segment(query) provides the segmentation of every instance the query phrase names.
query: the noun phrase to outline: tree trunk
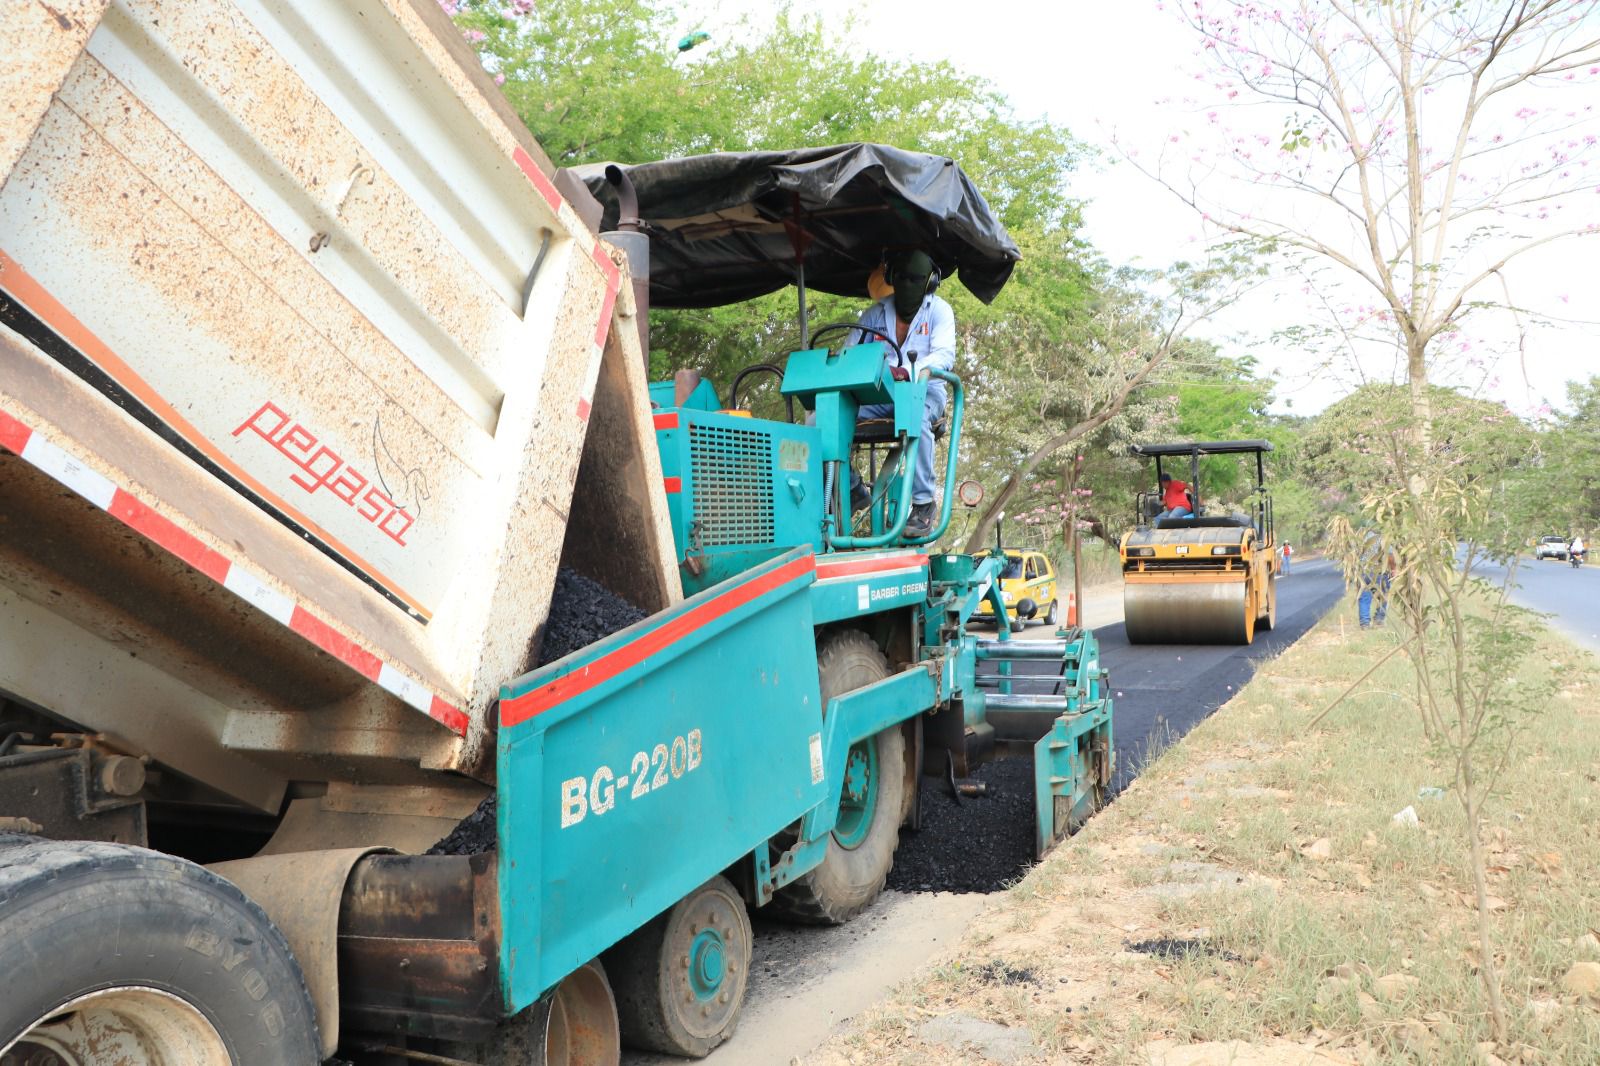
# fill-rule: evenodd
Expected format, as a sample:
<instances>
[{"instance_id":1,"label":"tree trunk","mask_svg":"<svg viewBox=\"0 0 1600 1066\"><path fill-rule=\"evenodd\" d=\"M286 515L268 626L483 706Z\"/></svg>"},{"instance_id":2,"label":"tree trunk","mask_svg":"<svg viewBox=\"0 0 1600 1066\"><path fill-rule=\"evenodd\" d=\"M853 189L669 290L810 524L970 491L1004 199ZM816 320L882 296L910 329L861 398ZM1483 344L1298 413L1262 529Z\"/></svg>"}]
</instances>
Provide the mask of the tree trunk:
<instances>
[{"instance_id":1,"label":"tree trunk","mask_svg":"<svg viewBox=\"0 0 1600 1066\"><path fill-rule=\"evenodd\" d=\"M986 546L999 516L1018 493L1029 476L1043 461L1061 448L1098 429L1117 415L1123 408L1131 395L1167 357L1171 349L1170 335L1162 345L1126 383L1116 397L1104 408L1065 431L1051 438L1024 459L1009 476L993 500L989 502L978 519L963 549L964 553L973 553Z\"/></svg>"},{"instance_id":2,"label":"tree trunk","mask_svg":"<svg viewBox=\"0 0 1600 1066\"><path fill-rule=\"evenodd\" d=\"M1417 450L1416 461L1420 461L1426 454L1431 444L1431 402L1425 344L1420 337L1414 335L1407 337L1408 375L1412 421L1410 437Z\"/></svg>"},{"instance_id":3,"label":"tree trunk","mask_svg":"<svg viewBox=\"0 0 1600 1066\"><path fill-rule=\"evenodd\" d=\"M1492 1027L1497 1043L1504 1045L1508 1042L1508 1027L1503 1003L1500 976L1494 947L1486 881L1486 864L1482 845L1478 798L1470 758L1463 754L1459 777L1466 816L1478 922L1480 976L1486 993Z\"/></svg>"}]
</instances>

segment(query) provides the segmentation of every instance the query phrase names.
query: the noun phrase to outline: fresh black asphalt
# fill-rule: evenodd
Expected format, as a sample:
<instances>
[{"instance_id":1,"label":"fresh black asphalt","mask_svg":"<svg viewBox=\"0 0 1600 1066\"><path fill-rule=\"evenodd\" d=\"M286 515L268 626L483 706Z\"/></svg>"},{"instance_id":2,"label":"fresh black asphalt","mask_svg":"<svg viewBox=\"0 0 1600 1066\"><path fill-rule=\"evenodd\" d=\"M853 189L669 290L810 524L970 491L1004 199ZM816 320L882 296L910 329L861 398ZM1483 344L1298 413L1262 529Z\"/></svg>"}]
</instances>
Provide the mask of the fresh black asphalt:
<instances>
[{"instance_id":1,"label":"fresh black asphalt","mask_svg":"<svg viewBox=\"0 0 1600 1066\"><path fill-rule=\"evenodd\" d=\"M1188 732L1226 702L1249 680L1262 662L1275 658L1302 636L1344 595L1343 577L1330 562L1316 561L1296 564L1290 576L1278 580L1278 621L1272 632L1258 632L1252 645L1130 645L1122 623L1097 628L1102 665L1109 670L1117 763L1112 792L1121 792L1149 758Z\"/></svg>"},{"instance_id":2,"label":"fresh black asphalt","mask_svg":"<svg viewBox=\"0 0 1600 1066\"><path fill-rule=\"evenodd\" d=\"M1119 793L1158 750L1177 740L1232 697L1250 679L1259 664L1280 654L1318 621L1343 593L1343 581L1335 567L1325 562L1302 563L1278 583L1279 608L1276 628L1258 633L1252 645L1130 645L1122 623L1096 628L1102 666L1109 670L1117 758L1112 793ZM917 830L904 829L888 886L905 891L994 892L1019 879L1033 863L1032 764L1026 757L1013 755L978 768L971 779L989 785L990 797L969 799L957 805L941 778L925 777L922 783L922 827ZM1014 676L1048 678L1053 673L1044 662L1014 663ZM1018 681L1016 692L1049 691L1046 683Z\"/></svg>"}]
</instances>

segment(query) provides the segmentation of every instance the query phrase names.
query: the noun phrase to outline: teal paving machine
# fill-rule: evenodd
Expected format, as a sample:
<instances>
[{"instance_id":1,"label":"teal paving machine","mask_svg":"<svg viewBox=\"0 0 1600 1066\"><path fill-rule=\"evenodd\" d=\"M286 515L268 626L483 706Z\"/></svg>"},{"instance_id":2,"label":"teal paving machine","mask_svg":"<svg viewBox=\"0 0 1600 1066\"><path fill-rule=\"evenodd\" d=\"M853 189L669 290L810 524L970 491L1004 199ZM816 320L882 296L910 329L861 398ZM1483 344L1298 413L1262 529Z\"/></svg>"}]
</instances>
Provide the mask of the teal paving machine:
<instances>
[{"instance_id":1,"label":"teal paving machine","mask_svg":"<svg viewBox=\"0 0 1600 1066\"><path fill-rule=\"evenodd\" d=\"M811 923L843 923L867 907L883 889L903 824L916 825L921 774L960 772L1003 752L1030 755L1036 780L1036 850L1042 855L1102 804L1112 775L1112 708L1094 634L1074 627L1040 640L1013 640L997 577L1002 560L936 550L950 528L967 388L958 376L936 370L902 382L889 374L885 341L843 325L820 329L781 363L753 367L776 378L788 418L758 418L692 375L651 387L652 414L686 600L680 604L505 686L498 739L500 964L509 1009L548 1002L574 1026L614 999L624 1042L683 1055L703 1055L733 1031L745 987L752 907ZM871 145L597 168L587 176L614 227L621 221L650 236L649 297L656 305L714 306L800 282L803 322L806 287L861 295L884 249L918 246L986 301L1000 290L1018 253L977 192L951 161ZM911 464L930 377L949 389L943 503L928 535L906 536ZM848 473L853 460L872 473L873 505L852 515ZM968 622L986 597L999 621L992 640L975 635ZM857 425L860 405L892 402L894 419ZM1020 661L1046 664L1043 677L1012 675Z\"/></svg>"}]
</instances>

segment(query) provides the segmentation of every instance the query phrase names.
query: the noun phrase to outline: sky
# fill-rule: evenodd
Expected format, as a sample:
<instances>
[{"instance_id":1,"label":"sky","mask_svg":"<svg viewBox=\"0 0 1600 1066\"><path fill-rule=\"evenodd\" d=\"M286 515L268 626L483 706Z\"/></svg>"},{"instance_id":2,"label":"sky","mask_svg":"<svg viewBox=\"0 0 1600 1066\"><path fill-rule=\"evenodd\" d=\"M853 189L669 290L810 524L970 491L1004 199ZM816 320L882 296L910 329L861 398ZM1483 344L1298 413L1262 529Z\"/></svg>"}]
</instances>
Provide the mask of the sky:
<instances>
[{"instance_id":1,"label":"sky","mask_svg":"<svg viewBox=\"0 0 1600 1066\"><path fill-rule=\"evenodd\" d=\"M1148 160L1176 134L1202 129L1216 92L1193 76L1201 69L1193 32L1151 0L1058 0L1048 3L905 0L813 0L798 9L823 13L832 28L872 51L914 61L944 59L964 71L987 79L1011 100L1019 117L1048 117L1099 150L1098 159L1071 176L1068 190L1085 203L1086 236L1114 262L1154 267L1201 256L1211 232L1198 214L1129 163L1122 151L1131 148ZM1403 381L1405 364L1392 347L1366 345L1357 359L1343 358L1332 365L1272 338L1274 331L1314 319L1317 292L1308 293L1304 279L1280 275L1194 331L1223 345L1228 354L1252 354L1263 371L1277 376L1274 409L1311 415L1366 380ZM1504 402L1519 414L1535 416L1546 406L1562 407L1567 382L1600 374L1600 326L1573 321L1558 329L1537 329L1525 321L1520 351L1517 326L1503 315L1499 322L1481 321L1472 350L1452 353L1436 370L1435 380ZM1509 274L1516 302L1563 319L1600 318L1600 236L1535 253ZM1212 188L1214 197L1256 196L1259 189ZM1348 289L1338 296L1340 303L1371 298ZM1185 98L1207 97L1205 104L1184 105ZM1591 94L1600 104L1600 82Z\"/></svg>"}]
</instances>

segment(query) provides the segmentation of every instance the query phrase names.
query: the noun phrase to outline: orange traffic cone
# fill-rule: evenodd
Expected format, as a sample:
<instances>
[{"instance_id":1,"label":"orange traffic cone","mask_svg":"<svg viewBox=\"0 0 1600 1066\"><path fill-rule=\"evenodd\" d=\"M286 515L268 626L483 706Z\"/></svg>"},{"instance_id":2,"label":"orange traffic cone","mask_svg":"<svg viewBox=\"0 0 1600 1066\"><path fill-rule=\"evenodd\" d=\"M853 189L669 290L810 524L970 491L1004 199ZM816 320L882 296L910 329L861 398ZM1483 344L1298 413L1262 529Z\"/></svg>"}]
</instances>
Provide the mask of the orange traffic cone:
<instances>
[{"instance_id":1,"label":"orange traffic cone","mask_svg":"<svg viewBox=\"0 0 1600 1066\"><path fill-rule=\"evenodd\" d=\"M1075 591L1067 593L1067 608L1066 619L1068 627L1076 627L1078 624L1078 609Z\"/></svg>"}]
</instances>

